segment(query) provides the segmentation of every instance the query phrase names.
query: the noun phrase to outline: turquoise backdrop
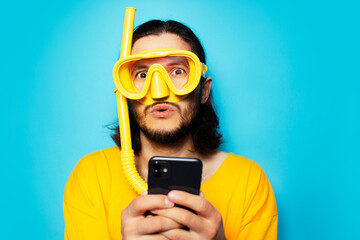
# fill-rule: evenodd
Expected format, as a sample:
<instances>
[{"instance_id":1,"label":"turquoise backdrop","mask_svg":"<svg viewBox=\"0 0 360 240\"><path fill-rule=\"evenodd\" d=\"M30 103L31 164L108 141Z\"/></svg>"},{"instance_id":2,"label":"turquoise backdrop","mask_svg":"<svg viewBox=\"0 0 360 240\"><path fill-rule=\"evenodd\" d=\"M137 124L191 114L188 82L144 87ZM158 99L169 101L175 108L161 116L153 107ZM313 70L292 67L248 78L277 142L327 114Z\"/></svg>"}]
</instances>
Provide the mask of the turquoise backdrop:
<instances>
[{"instance_id":1,"label":"turquoise backdrop","mask_svg":"<svg viewBox=\"0 0 360 240\"><path fill-rule=\"evenodd\" d=\"M112 67L119 56L124 10L126 6L137 7L136 25L154 18L179 20L193 28L206 49L209 71L214 80L213 91L224 139L222 149L251 158L262 166L271 182L277 199L279 215L279 240L321 239L360 239L360 224L359 149L360 119L359 2L354 0L333 1L283 0L264 1L227 0L217 1L193 0L171 1L61 0L47 1L41 0L27 1L3 1L0 10L1 38L0 104L1 108L0 229L0 239L62 239L64 227L62 209L62 195L67 178L78 160L85 154L114 145L109 136L110 132L106 126L117 120L116 103L112 78Z\"/></svg>"}]
</instances>

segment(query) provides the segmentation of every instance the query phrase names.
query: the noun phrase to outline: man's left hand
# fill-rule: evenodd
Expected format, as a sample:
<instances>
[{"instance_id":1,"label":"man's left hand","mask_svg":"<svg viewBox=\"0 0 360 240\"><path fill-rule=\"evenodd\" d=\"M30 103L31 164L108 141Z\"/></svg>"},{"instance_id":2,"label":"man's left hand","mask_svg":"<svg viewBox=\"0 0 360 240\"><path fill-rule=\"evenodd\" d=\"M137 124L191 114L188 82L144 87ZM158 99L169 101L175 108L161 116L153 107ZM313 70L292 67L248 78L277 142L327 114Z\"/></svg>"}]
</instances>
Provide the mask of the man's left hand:
<instances>
[{"instance_id":1,"label":"man's left hand","mask_svg":"<svg viewBox=\"0 0 360 240\"><path fill-rule=\"evenodd\" d=\"M182 225L187 227L190 230L178 229L174 229L163 232L161 234L170 239L214 239L221 240L226 239L225 236L223 226L222 217L219 211L208 201L204 197L187 193L182 191L171 191L168 195L169 200L177 204L194 210L197 214L185 209L177 207L166 209L157 210L152 212L157 215L168 217Z\"/></svg>"}]
</instances>

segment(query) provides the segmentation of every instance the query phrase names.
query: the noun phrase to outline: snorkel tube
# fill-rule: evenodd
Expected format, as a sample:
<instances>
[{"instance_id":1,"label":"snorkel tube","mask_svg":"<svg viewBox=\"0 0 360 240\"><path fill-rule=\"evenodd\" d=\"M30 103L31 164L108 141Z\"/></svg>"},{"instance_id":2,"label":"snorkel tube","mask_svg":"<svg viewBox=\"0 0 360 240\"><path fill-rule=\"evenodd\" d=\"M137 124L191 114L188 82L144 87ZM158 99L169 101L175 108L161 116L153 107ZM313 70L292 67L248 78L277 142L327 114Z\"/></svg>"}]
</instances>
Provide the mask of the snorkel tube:
<instances>
[{"instance_id":1,"label":"snorkel tube","mask_svg":"<svg viewBox=\"0 0 360 240\"><path fill-rule=\"evenodd\" d=\"M122 95L118 89L115 89L116 96L118 109L119 127L121 147L120 153L122 169L126 179L134 190L140 195L148 189L147 184L140 176L136 168L135 163L134 152L132 148L131 137L127 99ZM132 43L132 39L134 26L135 8L130 7L126 7L121 48L120 59L130 55L131 51ZM117 68L114 66L113 73L113 77L115 83L116 80Z\"/></svg>"}]
</instances>

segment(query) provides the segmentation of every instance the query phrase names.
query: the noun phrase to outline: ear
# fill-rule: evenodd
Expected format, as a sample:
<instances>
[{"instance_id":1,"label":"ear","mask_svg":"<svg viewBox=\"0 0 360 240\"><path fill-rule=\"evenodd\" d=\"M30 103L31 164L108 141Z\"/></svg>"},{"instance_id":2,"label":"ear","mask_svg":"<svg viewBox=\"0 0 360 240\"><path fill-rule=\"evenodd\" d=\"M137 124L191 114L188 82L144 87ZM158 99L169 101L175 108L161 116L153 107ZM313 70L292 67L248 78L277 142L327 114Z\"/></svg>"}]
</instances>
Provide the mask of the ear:
<instances>
[{"instance_id":1,"label":"ear","mask_svg":"<svg viewBox=\"0 0 360 240\"><path fill-rule=\"evenodd\" d=\"M201 104L202 104L206 103L210 96L211 89L212 85L212 77L207 77L204 82L203 81L201 88L202 86L201 91L202 91Z\"/></svg>"}]
</instances>

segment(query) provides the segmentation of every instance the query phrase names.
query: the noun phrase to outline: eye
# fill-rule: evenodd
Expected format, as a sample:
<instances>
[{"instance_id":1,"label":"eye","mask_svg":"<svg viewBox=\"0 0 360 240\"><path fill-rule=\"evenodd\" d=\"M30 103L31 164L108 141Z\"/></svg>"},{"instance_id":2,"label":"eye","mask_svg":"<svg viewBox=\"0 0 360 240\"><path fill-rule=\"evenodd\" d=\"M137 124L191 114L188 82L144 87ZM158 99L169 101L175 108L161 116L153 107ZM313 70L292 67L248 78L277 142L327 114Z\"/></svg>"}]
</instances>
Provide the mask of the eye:
<instances>
[{"instance_id":1,"label":"eye","mask_svg":"<svg viewBox=\"0 0 360 240\"><path fill-rule=\"evenodd\" d=\"M172 73L174 75L181 75L185 73L185 70L180 68L177 68L173 70Z\"/></svg>"},{"instance_id":2,"label":"eye","mask_svg":"<svg viewBox=\"0 0 360 240\"><path fill-rule=\"evenodd\" d=\"M137 78L141 78L139 79L143 78L146 78L147 74L147 72L143 71L139 72L134 76Z\"/></svg>"}]
</instances>

